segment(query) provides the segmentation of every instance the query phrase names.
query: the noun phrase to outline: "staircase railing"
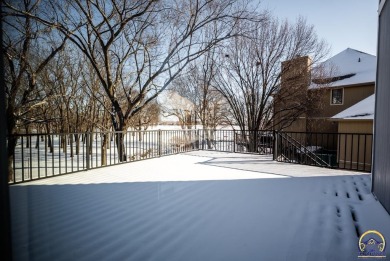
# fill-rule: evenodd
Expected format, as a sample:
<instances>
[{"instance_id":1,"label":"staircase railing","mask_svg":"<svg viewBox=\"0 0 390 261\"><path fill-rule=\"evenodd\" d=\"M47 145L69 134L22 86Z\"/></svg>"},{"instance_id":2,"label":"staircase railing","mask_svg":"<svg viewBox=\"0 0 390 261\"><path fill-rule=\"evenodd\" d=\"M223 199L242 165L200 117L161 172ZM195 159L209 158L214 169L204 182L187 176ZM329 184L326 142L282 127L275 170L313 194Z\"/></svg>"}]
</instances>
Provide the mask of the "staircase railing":
<instances>
[{"instance_id":1,"label":"staircase railing","mask_svg":"<svg viewBox=\"0 0 390 261\"><path fill-rule=\"evenodd\" d=\"M279 137L280 142L279 145L282 146L286 145L285 143L288 143L285 147L293 149L292 154L292 156L290 152L290 155L286 155L282 149L278 150L280 151L280 155L277 156L281 156L286 159L282 161L286 161L297 160L301 160L302 155L310 160L314 163L313 165L325 167L331 167L331 165L326 162L321 158L314 153L303 144L295 139L290 135L288 133L284 133L278 132L277 134ZM287 151L291 152L291 149Z\"/></svg>"}]
</instances>

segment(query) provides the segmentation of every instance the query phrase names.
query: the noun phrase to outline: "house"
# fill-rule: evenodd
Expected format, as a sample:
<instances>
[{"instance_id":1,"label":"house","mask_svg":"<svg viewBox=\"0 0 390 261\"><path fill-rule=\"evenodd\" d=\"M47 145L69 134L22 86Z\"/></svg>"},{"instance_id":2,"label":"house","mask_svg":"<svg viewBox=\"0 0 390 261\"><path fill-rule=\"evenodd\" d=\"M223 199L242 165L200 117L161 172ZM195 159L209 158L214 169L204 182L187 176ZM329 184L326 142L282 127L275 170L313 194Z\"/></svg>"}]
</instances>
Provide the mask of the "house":
<instances>
[{"instance_id":1,"label":"house","mask_svg":"<svg viewBox=\"0 0 390 261\"><path fill-rule=\"evenodd\" d=\"M331 120L338 123L338 133L368 133L373 134L373 125L375 106L375 95L373 94L352 106L337 114L332 117L331 116Z\"/></svg>"},{"instance_id":2,"label":"house","mask_svg":"<svg viewBox=\"0 0 390 261\"><path fill-rule=\"evenodd\" d=\"M338 135L338 161L339 167L343 168L362 169L369 171L371 170L373 137L372 139L375 104L375 95L373 94L352 106L332 117L331 120L332 120L338 123L338 133L351 133L348 135ZM353 150L352 146L358 147L354 150ZM353 153L346 153L349 151L353 151Z\"/></svg>"},{"instance_id":3,"label":"house","mask_svg":"<svg viewBox=\"0 0 390 261\"><path fill-rule=\"evenodd\" d=\"M280 96L289 96L288 100L281 98L275 98L275 113L285 111L289 108L290 113L281 113L276 117L278 121L285 124L276 124L277 129L286 131L309 132L327 132L334 133L338 132L338 121L331 120L333 116L341 112L374 94L375 88L376 66L376 57L372 55L353 49L347 47L347 49L332 57L315 68L310 68L311 62L309 57L301 57L291 60L282 63L282 74L281 79Z\"/></svg>"},{"instance_id":4,"label":"house","mask_svg":"<svg viewBox=\"0 0 390 261\"><path fill-rule=\"evenodd\" d=\"M194 103L188 99L182 96L176 91L168 90L164 95L159 97L159 105L160 103L162 113L161 124L171 125L175 125L179 126L183 129L187 128L191 129L194 124L196 120L195 107Z\"/></svg>"},{"instance_id":5,"label":"house","mask_svg":"<svg viewBox=\"0 0 390 261\"><path fill-rule=\"evenodd\" d=\"M327 159L327 166L366 171L371 171L373 134L374 99L376 71L376 57L354 49L348 48L324 62L312 68L312 62L309 57L299 57L282 63L281 85L279 91L275 96L274 108L275 112L276 130L291 134L285 134L284 139L296 150L303 150L299 147L315 148L313 152ZM295 155L293 160L299 160Z\"/></svg>"}]
</instances>

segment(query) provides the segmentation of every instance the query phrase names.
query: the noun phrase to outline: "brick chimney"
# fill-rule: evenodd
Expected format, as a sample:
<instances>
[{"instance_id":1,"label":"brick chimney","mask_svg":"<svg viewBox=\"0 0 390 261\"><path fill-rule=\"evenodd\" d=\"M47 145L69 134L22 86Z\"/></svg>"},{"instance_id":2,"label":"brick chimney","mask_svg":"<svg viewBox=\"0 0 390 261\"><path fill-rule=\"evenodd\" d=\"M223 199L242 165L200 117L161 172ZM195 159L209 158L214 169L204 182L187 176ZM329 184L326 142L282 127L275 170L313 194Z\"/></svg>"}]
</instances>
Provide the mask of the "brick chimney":
<instances>
[{"instance_id":1,"label":"brick chimney","mask_svg":"<svg viewBox=\"0 0 390 261\"><path fill-rule=\"evenodd\" d=\"M306 131L306 118L305 107L307 102L308 88L311 78L311 59L307 56L295 58L294 59L282 62L281 67L281 83L280 88L274 97L275 98L274 102L275 124L276 122L275 129L282 129L290 131Z\"/></svg>"},{"instance_id":2,"label":"brick chimney","mask_svg":"<svg viewBox=\"0 0 390 261\"><path fill-rule=\"evenodd\" d=\"M301 87L305 89L309 86L310 82L311 74L310 63L311 65L311 60L307 55L302 57L298 57L291 60L286 61L282 62L282 66L281 71L282 69L281 82L281 88L294 88Z\"/></svg>"}]
</instances>

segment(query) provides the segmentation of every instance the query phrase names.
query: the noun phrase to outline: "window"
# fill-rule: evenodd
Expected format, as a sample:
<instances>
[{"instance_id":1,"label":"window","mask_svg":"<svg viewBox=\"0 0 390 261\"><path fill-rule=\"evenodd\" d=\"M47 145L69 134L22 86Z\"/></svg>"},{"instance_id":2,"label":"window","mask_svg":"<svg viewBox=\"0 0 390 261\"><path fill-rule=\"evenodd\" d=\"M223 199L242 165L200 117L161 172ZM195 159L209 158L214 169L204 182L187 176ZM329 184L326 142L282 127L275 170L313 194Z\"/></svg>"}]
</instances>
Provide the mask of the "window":
<instances>
[{"instance_id":1,"label":"window","mask_svg":"<svg viewBox=\"0 0 390 261\"><path fill-rule=\"evenodd\" d=\"M332 90L331 91L331 104L334 105L339 105L343 104L343 89L334 89Z\"/></svg>"}]
</instances>

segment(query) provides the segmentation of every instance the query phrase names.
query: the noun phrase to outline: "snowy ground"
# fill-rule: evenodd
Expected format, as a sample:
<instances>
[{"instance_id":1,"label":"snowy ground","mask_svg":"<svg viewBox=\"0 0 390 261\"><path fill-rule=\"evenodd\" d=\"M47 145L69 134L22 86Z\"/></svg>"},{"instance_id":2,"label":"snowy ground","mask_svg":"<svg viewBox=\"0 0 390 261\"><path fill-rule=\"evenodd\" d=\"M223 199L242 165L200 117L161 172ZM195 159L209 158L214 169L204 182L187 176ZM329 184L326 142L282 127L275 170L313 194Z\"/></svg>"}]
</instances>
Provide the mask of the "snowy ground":
<instances>
[{"instance_id":1,"label":"snowy ground","mask_svg":"<svg viewBox=\"0 0 390 261\"><path fill-rule=\"evenodd\" d=\"M358 245L359 236L367 230L372 229L379 231L390 241L390 216L370 193L370 176L366 174L274 162L267 156L201 151L169 156L99 169L11 186L12 228L15 260L357 260L359 252ZM384 251L389 259L390 247Z\"/></svg>"}]
</instances>

